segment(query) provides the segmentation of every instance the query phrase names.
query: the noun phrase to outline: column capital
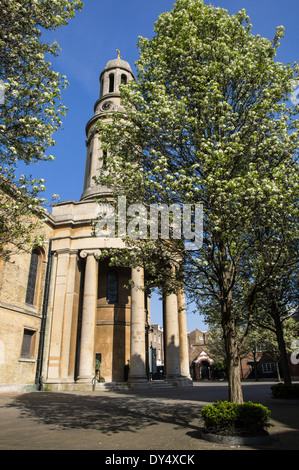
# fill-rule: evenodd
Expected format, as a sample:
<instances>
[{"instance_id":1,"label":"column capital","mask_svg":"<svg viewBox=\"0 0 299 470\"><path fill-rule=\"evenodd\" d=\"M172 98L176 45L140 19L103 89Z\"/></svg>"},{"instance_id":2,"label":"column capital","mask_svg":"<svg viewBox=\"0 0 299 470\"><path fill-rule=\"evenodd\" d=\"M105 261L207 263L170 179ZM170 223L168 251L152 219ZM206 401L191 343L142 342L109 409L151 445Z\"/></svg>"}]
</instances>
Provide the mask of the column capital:
<instances>
[{"instance_id":1,"label":"column capital","mask_svg":"<svg viewBox=\"0 0 299 470\"><path fill-rule=\"evenodd\" d=\"M80 256L81 258L85 258L90 255L92 255L96 258L100 258L102 253L101 250L97 249L93 250L92 249L88 249L86 250L81 250L80 252Z\"/></svg>"}]
</instances>

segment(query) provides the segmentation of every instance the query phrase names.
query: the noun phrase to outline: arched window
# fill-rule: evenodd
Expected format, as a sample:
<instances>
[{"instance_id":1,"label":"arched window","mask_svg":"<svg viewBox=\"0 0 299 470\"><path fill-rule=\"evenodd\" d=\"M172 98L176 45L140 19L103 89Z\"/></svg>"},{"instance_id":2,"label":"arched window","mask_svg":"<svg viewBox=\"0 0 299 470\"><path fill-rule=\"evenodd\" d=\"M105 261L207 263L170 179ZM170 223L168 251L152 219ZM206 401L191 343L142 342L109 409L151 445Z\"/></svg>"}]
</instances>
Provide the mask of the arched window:
<instances>
[{"instance_id":1,"label":"arched window","mask_svg":"<svg viewBox=\"0 0 299 470\"><path fill-rule=\"evenodd\" d=\"M109 270L107 276L107 293L106 295L108 304L109 303L117 303L118 301L118 275L117 271L113 270Z\"/></svg>"},{"instance_id":2,"label":"arched window","mask_svg":"<svg viewBox=\"0 0 299 470\"><path fill-rule=\"evenodd\" d=\"M124 74L122 74L121 77L121 83L122 85L126 85L127 83L127 76Z\"/></svg>"},{"instance_id":3,"label":"arched window","mask_svg":"<svg viewBox=\"0 0 299 470\"><path fill-rule=\"evenodd\" d=\"M28 279L27 283L26 298L25 302L28 304L33 305L35 304L35 296L37 280L39 268L39 262L40 254L39 252L36 248L32 250L30 263Z\"/></svg>"},{"instance_id":4,"label":"arched window","mask_svg":"<svg viewBox=\"0 0 299 470\"><path fill-rule=\"evenodd\" d=\"M114 91L114 74L110 74L109 77L109 93L115 92Z\"/></svg>"}]
</instances>

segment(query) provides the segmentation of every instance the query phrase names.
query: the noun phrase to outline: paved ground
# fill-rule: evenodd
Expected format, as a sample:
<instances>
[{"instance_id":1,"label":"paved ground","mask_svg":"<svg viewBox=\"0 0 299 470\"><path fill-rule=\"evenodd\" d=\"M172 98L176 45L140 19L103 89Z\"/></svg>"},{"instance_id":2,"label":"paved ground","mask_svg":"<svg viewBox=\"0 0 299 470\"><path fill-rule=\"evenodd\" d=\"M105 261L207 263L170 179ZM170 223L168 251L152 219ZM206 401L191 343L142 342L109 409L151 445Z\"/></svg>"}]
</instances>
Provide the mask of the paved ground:
<instances>
[{"instance_id":1,"label":"paved ground","mask_svg":"<svg viewBox=\"0 0 299 470\"><path fill-rule=\"evenodd\" d=\"M72 450L137 451L143 450L152 451L169 451L178 450L191 452L205 450L299 450L299 405L271 403L271 382L249 382L243 384L244 399L264 404L271 409L271 424L269 431L271 438L269 445L251 447L214 444L201 440L201 427L200 410L206 404L217 400L227 399L227 383L202 382L195 383L193 387L133 391L68 393L39 392L19 393L0 393L0 450Z\"/></svg>"}]
</instances>

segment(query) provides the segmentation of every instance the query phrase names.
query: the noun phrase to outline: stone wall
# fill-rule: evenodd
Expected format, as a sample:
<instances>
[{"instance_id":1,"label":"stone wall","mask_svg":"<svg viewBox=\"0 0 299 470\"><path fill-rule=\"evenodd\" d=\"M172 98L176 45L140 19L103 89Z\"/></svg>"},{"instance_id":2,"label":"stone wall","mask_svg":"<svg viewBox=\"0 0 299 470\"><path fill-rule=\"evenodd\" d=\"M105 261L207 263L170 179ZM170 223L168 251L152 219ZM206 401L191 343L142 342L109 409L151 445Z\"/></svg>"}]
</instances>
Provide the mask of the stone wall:
<instances>
[{"instance_id":1,"label":"stone wall","mask_svg":"<svg viewBox=\"0 0 299 470\"><path fill-rule=\"evenodd\" d=\"M37 279L33 306L25 303L31 253L23 252L11 255L9 260L0 262L0 390L21 389L34 387L41 321L48 253L48 245L40 249ZM49 240L51 236L52 230L50 223L44 223L42 230L43 235ZM24 341L28 342L23 346Z\"/></svg>"}]
</instances>

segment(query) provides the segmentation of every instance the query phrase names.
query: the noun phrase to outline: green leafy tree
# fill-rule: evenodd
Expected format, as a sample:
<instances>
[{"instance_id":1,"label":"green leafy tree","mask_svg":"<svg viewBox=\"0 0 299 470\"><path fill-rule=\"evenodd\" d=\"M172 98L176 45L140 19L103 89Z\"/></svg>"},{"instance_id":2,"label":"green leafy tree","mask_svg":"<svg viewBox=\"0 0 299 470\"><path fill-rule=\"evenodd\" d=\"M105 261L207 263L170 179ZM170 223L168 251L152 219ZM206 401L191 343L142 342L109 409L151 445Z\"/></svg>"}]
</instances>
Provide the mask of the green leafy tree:
<instances>
[{"instance_id":1,"label":"green leafy tree","mask_svg":"<svg viewBox=\"0 0 299 470\"><path fill-rule=\"evenodd\" d=\"M291 377L288 359L289 348L292 341L298 339L299 327L298 322L293 319L298 313L298 271L295 264L291 264L288 270L285 269L283 275L282 273L271 281L265 290L257 296L256 307L256 313L254 321L255 325L270 332L272 335L275 334L277 354L281 362L284 382L287 386L291 384Z\"/></svg>"},{"instance_id":2,"label":"green leafy tree","mask_svg":"<svg viewBox=\"0 0 299 470\"><path fill-rule=\"evenodd\" d=\"M150 273L152 281L163 287L167 278L167 287L183 281L191 297L199 298L203 305L214 299L219 305L227 362L230 400L242 404L243 398L240 377L240 353L253 322L255 298L280 271L281 250L287 250L284 243L287 237L297 238L298 171L297 160L299 142L298 135L297 107L290 103L293 80L298 77L298 67L280 63L275 60L276 52L284 28L278 27L273 41L253 34L245 9L232 16L224 9L206 5L202 0L177 0L172 11L161 14L155 25L153 39L139 38L140 57L137 63L137 80L122 88L121 95L125 113L115 113L110 124L99 123L97 128L103 148L108 152L109 175L101 174L98 181L114 188L116 194L125 194L128 204L141 201L148 210L151 204L203 204L203 243L199 249L186 250L184 242L188 237L183 228L181 240L152 240L149 234L142 239L130 241L127 252L112 253L114 262L142 263ZM176 263L176 276L168 277L170 263ZM269 263L263 255L266 245Z\"/></svg>"},{"instance_id":3,"label":"green leafy tree","mask_svg":"<svg viewBox=\"0 0 299 470\"><path fill-rule=\"evenodd\" d=\"M20 249L32 243L31 234L36 223L29 221L25 222L25 213L30 219L30 209L40 218L42 213L38 207L45 199L38 197L44 189L44 180L35 180L29 175L15 176L20 163L30 164L45 160L53 160L54 156L46 154L48 148L54 145L53 134L61 125L61 117L65 115L66 108L60 103L61 91L67 84L66 77L53 70L48 58L58 54L59 47L57 43L49 44L43 41L42 34L44 30L53 30L67 23L83 5L80 0L1 0L0 51L0 81L2 96L0 111L0 189L1 193L0 212L0 225L1 231L0 256L7 255L7 242Z\"/></svg>"},{"instance_id":4,"label":"green leafy tree","mask_svg":"<svg viewBox=\"0 0 299 470\"><path fill-rule=\"evenodd\" d=\"M284 349L282 350L280 341L278 337L274 322L263 323L262 328L260 324L254 326L247 338L246 345L247 350L251 352L255 359L260 352L266 352L271 356L276 365L277 377L279 381L281 380L279 366L279 362L282 366L283 376L284 381L287 385L291 384L290 373L287 366L283 363L285 355L293 351L292 346L293 341L297 339L298 335L298 324L292 317L285 317L281 325L283 339ZM257 367L255 364L255 373L257 373Z\"/></svg>"}]
</instances>

